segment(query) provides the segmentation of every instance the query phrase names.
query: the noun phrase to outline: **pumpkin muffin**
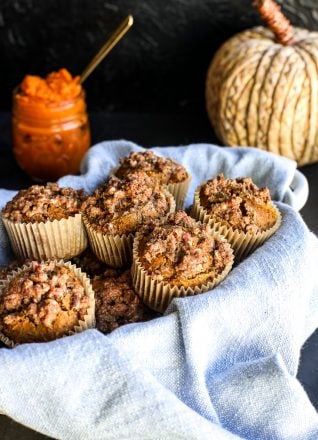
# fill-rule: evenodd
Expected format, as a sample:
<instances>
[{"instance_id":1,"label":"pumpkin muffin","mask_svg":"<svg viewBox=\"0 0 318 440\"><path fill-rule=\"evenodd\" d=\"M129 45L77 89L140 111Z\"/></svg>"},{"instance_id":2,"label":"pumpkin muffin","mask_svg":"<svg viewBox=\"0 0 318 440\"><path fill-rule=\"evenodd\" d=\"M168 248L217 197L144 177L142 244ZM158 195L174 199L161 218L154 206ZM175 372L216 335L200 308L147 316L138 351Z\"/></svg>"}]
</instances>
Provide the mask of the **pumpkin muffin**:
<instances>
[{"instance_id":1,"label":"pumpkin muffin","mask_svg":"<svg viewBox=\"0 0 318 440\"><path fill-rule=\"evenodd\" d=\"M174 297L193 295L209 290L221 282L231 269L233 262L233 252L228 242L220 235L212 230L208 225L197 222L181 210L176 213L169 215L165 222L146 226L137 234L134 242L133 261L132 269L134 288L148 306L158 311L164 311Z\"/></svg>"},{"instance_id":2,"label":"pumpkin muffin","mask_svg":"<svg viewBox=\"0 0 318 440\"><path fill-rule=\"evenodd\" d=\"M0 322L1 340L9 346L13 346L20 343L48 341L94 326L94 295L89 280L80 270L68 263L55 261L39 262L34 261L8 275L7 279L1 282L0 301Z\"/></svg>"},{"instance_id":3,"label":"pumpkin muffin","mask_svg":"<svg viewBox=\"0 0 318 440\"><path fill-rule=\"evenodd\" d=\"M39 260L53 258L69 258L82 252L87 247L87 240L80 210L84 197L83 191L78 191L71 188L61 188L55 183L49 183L45 185L34 185L25 190L21 190L12 200L8 202L2 212L2 218L8 234L14 252L17 257L22 259L29 258Z\"/></svg>"},{"instance_id":4,"label":"pumpkin muffin","mask_svg":"<svg viewBox=\"0 0 318 440\"><path fill-rule=\"evenodd\" d=\"M98 258L113 267L122 267L131 263L131 253L134 234L140 226L158 218L165 216L175 210L175 203L171 194L154 179L143 172L138 172L121 179L114 177L110 177L105 184L97 188L93 194L84 201L82 209L91 247Z\"/></svg>"},{"instance_id":5,"label":"pumpkin muffin","mask_svg":"<svg viewBox=\"0 0 318 440\"><path fill-rule=\"evenodd\" d=\"M91 249L88 247L83 253L79 255L72 258L71 262L79 268L90 278L93 278L94 276L103 274L107 269L112 270L105 263L98 259Z\"/></svg>"},{"instance_id":6,"label":"pumpkin muffin","mask_svg":"<svg viewBox=\"0 0 318 440\"><path fill-rule=\"evenodd\" d=\"M125 271L121 273L113 269L107 269L104 273L93 278L92 283L95 294L96 306L96 327L104 333L108 333L121 326L130 323L145 321L157 316L155 313L142 304L140 299L133 289L130 271Z\"/></svg>"},{"instance_id":7,"label":"pumpkin muffin","mask_svg":"<svg viewBox=\"0 0 318 440\"><path fill-rule=\"evenodd\" d=\"M208 224L227 238L231 243L238 259L245 256L262 243L277 230L280 224L281 218L279 211L271 200L270 192L268 188L258 188L253 182L251 178L243 178L229 179L225 178L223 174L219 174L216 178L209 180L200 186L195 193L192 214L195 218Z\"/></svg>"},{"instance_id":8,"label":"pumpkin muffin","mask_svg":"<svg viewBox=\"0 0 318 440\"><path fill-rule=\"evenodd\" d=\"M126 157L120 159L120 165L115 174L117 177L122 178L139 171L144 171L149 176L156 178L162 185L166 185L169 191L175 197L177 209L182 209L191 177L185 168L172 159L161 157L156 155L151 151L147 151L143 152L132 152Z\"/></svg>"}]
</instances>

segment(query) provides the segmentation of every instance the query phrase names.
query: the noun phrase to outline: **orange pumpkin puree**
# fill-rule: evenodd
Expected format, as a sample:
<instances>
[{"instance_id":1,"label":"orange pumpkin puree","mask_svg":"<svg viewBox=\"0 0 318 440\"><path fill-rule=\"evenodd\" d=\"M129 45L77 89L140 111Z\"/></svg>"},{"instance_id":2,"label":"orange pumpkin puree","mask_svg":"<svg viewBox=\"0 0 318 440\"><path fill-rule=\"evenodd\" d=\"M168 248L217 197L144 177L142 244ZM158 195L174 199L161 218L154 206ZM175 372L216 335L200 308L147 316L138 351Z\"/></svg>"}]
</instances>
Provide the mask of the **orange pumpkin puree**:
<instances>
[{"instance_id":1,"label":"orange pumpkin puree","mask_svg":"<svg viewBox=\"0 0 318 440\"><path fill-rule=\"evenodd\" d=\"M45 79L38 76L26 75L19 88L20 92L20 99L29 99L42 100L48 103L56 103L78 97L82 89L80 83L80 77L78 76L73 78L67 69L63 68L58 71L50 73Z\"/></svg>"},{"instance_id":2,"label":"orange pumpkin puree","mask_svg":"<svg viewBox=\"0 0 318 440\"><path fill-rule=\"evenodd\" d=\"M74 77L64 68L56 72L50 73L45 79L38 76L26 75L21 83L14 93L13 100L13 150L18 163L24 171L36 180L53 181L66 174L74 174L78 172L81 160L90 145L90 131L86 109L85 94L79 81L79 76Z\"/></svg>"}]
</instances>

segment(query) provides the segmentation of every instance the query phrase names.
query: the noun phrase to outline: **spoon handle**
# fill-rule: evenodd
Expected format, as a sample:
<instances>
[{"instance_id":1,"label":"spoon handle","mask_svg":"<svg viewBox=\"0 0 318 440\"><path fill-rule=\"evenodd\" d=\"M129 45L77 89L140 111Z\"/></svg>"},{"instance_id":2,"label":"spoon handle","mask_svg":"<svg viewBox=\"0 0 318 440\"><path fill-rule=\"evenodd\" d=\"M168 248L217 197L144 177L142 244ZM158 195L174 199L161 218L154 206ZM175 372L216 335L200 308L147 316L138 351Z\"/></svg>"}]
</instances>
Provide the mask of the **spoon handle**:
<instances>
[{"instance_id":1,"label":"spoon handle","mask_svg":"<svg viewBox=\"0 0 318 440\"><path fill-rule=\"evenodd\" d=\"M96 67L121 39L126 33L133 24L133 16L129 14L107 40L105 43L93 58L81 74L80 77L80 83L82 84Z\"/></svg>"}]
</instances>

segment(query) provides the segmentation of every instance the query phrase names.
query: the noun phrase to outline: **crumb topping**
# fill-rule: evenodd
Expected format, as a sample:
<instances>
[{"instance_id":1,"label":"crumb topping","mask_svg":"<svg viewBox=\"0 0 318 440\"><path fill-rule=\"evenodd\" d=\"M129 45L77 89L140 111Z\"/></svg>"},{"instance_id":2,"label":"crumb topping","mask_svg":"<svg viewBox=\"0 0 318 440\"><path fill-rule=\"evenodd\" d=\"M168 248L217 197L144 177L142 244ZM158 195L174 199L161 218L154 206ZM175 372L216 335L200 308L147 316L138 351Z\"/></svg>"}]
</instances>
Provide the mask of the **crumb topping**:
<instances>
[{"instance_id":1,"label":"crumb topping","mask_svg":"<svg viewBox=\"0 0 318 440\"><path fill-rule=\"evenodd\" d=\"M58 267L54 261L42 263L33 261L31 267L23 271L11 280L0 299L0 329L6 334L7 328L16 328L23 320L23 324L29 323L35 326L41 325L47 329L51 329L57 319L64 314L68 315L70 313L76 316L76 321L83 319L88 309L89 300L80 281L68 267Z\"/></svg>"},{"instance_id":2,"label":"crumb topping","mask_svg":"<svg viewBox=\"0 0 318 440\"><path fill-rule=\"evenodd\" d=\"M274 225L276 221L276 213L273 208L268 187L259 188L254 184L251 178L243 178L229 179L225 178L223 174L219 174L217 177L208 181L201 187L200 194L201 204L213 218L217 221L225 222L234 229L238 229L244 232L257 233L268 229Z\"/></svg>"},{"instance_id":3,"label":"crumb topping","mask_svg":"<svg viewBox=\"0 0 318 440\"><path fill-rule=\"evenodd\" d=\"M220 274L232 259L232 250L229 244L225 241L221 241L214 237L208 225L202 224L197 222L182 211L173 214L169 214L166 224L157 225L153 225L143 229L142 233L142 237L139 244L139 257L142 265L147 271L153 279L160 281L166 281L174 285L182 285L192 279L196 283L199 278L208 274L210 279Z\"/></svg>"},{"instance_id":4,"label":"crumb topping","mask_svg":"<svg viewBox=\"0 0 318 440\"><path fill-rule=\"evenodd\" d=\"M120 159L120 166L116 172L116 176L123 177L133 172L141 170L145 172L150 176L156 177L160 182L161 184L176 183L186 180L189 176L187 171L184 167L173 160L155 155L152 151L146 151L144 152L132 152L126 157Z\"/></svg>"},{"instance_id":5,"label":"crumb topping","mask_svg":"<svg viewBox=\"0 0 318 440\"><path fill-rule=\"evenodd\" d=\"M115 177L110 177L103 186L97 188L93 194L84 201L82 209L93 228L98 232L112 234L126 234L135 232L139 225L146 223L153 219L162 217L169 212L170 206L170 199L161 186L153 179L143 172L139 172L122 179Z\"/></svg>"},{"instance_id":6,"label":"crumb topping","mask_svg":"<svg viewBox=\"0 0 318 440\"><path fill-rule=\"evenodd\" d=\"M12 200L8 202L2 212L4 218L8 219L14 222L37 222L58 220L72 216L80 212L80 208L84 198L84 194L82 190L75 190L71 188L60 188L57 183L49 183L44 186L38 185L34 185L25 190L21 190Z\"/></svg>"},{"instance_id":7,"label":"crumb topping","mask_svg":"<svg viewBox=\"0 0 318 440\"><path fill-rule=\"evenodd\" d=\"M130 271L126 271L121 274L117 271L113 269L109 269L99 276L95 276L92 282L95 294L96 306L96 325L98 329L104 333L108 333L122 325L130 323L144 321L150 318L150 312L141 302L139 298L133 289Z\"/></svg>"},{"instance_id":8,"label":"crumb topping","mask_svg":"<svg viewBox=\"0 0 318 440\"><path fill-rule=\"evenodd\" d=\"M78 267L90 277L94 277L95 275L99 275L106 271L109 267L105 263L98 259L89 247L83 252L79 255L72 258L71 260L72 264L74 264Z\"/></svg>"}]
</instances>

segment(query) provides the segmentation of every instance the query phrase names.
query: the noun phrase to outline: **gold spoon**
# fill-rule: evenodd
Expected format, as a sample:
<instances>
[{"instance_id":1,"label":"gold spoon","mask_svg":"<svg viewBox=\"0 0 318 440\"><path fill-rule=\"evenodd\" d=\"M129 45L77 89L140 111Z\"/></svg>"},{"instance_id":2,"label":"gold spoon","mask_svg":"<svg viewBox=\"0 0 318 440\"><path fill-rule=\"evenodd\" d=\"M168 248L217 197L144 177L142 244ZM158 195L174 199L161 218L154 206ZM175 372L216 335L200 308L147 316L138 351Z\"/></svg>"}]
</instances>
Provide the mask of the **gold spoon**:
<instances>
[{"instance_id":1,"label":"gold spoon","mask_svg":"<svg viewBox=\"0 0 318 440\"><path fill-rule=\"evenodd\" d=\"M124 20L112 34L98 52L93 58L81 74L80 77L80 83L82 84L96 67L121 39L126 33L133 24L133 16L129 14Z\"/></svg>"}]
</instances>

